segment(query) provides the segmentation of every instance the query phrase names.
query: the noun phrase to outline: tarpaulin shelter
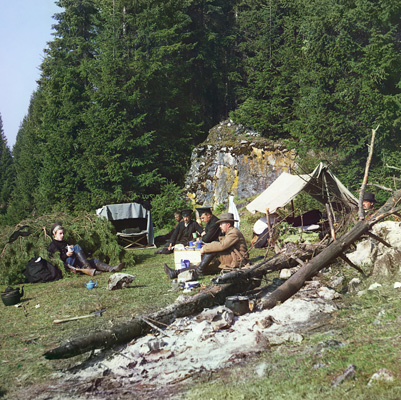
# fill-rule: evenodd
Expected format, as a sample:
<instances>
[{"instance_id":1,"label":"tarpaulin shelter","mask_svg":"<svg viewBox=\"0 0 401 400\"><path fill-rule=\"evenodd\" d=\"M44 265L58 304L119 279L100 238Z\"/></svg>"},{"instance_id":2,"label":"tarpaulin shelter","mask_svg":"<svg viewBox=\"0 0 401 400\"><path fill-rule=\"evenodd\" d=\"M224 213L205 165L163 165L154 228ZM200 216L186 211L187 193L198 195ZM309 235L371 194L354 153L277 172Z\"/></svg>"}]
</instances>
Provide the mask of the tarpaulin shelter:
<instances>
[{"instance_id":1,"label":"tarpaulin shelter","mask_svg":"<svg viewBox=\"0 0 401 400\"><path fill-rule=\"evenodd\" d=\"M138 203L125 203L119 204L106 205L96 210L97 215L107 218L113 224L117 231L117 236L126 249L137 249L147 247L154 247L154 235L151 211L146 208L142 205Z\"/></svg>"},{"instance_id":2,"label":"tarpaulin shelter","mask_svg":"<svg viewBox=\"0 0 401 400\"><path fill-rule=\"evenodd\" d=\"M320 202L324 204L330 203L334 210L341 211L339 210L350 211L358 206L358 200L335 176L325 164L321 162L311 174L294 175L283 172L269 187L250 203L246 207L251 213L260 212L264 213L268 212L271 214L275 213L277 209L283 207L296 197L302 191L304 191Z\"/></svg>"}]
</instances>

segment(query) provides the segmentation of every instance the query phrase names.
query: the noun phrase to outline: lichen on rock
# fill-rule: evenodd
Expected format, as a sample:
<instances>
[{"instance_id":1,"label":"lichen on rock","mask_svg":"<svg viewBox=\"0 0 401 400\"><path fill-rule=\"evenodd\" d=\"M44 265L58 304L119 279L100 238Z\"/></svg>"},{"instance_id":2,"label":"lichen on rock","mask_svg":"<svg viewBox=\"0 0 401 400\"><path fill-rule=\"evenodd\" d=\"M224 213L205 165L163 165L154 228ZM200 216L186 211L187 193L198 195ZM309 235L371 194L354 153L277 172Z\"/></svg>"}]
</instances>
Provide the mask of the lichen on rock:
<instances>
[{"instance_id":1,"label":"lichen on rock","mask_svg":"<svg viewBox=\"0 0 401 400\"><path fill-rule=\"evenodd\" d=\"M264 190L284 171L288 171L295 168L295 152L285 148L284 144L263 138L257 133L227 120L210 129L207 139L193 150L191 158L191 166L186 178L185 186L188 196L193 203L214 206L218 204L228 204L229 195L235 195L239 200L259 194Z\"/></svg>"}]
</instances>

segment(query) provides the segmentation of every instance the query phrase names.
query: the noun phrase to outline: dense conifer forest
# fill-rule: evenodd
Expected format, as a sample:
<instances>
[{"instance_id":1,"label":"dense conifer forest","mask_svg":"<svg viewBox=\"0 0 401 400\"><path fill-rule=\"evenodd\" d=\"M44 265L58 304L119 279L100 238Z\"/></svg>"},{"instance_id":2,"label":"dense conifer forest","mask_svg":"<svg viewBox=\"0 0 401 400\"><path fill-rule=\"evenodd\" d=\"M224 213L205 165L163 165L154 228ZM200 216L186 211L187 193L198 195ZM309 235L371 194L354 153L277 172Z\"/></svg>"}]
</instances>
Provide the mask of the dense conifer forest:
<instances>
[{"instance_id":1,"label":"dense conifer forest","mask_svg":"<svg viewBox=\"0 0 401 400\"><path fill-rule=\"evenodd\" d=\"M1 122L0 163L0 210L2 223L16 222L27 216L61 210L90 210L107 203L132 201L138 198L151 198L167 182L182 183L189 164L192 147L205 139L209 128L228 117L272 139L281 139L297 150L303 163L315 166L315 160L325 158L348 187L356 190L363 172L371 130L379 125L371 174L372 180L393 188L395 167L401 168L400 131L401 113L401 3L397 0L141 0L59 0L60 12L54 16L54 38L46 47L37 89L32 95L29 108L21 125L12 154L7 144Z\"/></svg>"}]
</instances>

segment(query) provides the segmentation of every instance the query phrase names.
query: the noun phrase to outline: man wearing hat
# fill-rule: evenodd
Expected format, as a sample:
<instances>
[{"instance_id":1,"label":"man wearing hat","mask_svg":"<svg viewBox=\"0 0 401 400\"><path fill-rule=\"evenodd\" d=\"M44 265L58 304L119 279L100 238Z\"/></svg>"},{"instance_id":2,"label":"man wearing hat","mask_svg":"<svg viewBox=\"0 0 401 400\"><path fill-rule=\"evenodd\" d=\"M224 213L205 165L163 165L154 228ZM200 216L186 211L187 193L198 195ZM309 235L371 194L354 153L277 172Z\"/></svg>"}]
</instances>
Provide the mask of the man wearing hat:
<instances>
[{"instance_id":1,"label":"man wearing hat","mask_svg":"<svg viewBox=\"0 0 401 400\"><path fill-rule=\"evenodd\" d=\"M219 241L215 241L206 244L202 247L201 254L203 255L201 263L196 267L191 267L179 270L173 270L168 267L167 264L164 264L164 270L170 279L173 279L177 277L179 273L188 270L195 269L198 274L203 275L207 274L211 269L210 265L212 260L217 256L220 263L219 268L238 268L243 266L247 263L248 257L248 251L245 239L243 235L238 229L234 227L234 222L236 222L232 213L222 213L218 221L220 229L224 236L219 236Z\"/></svg>"},{"instance_id":2,"label":"man wearing hat","mask_svg":"<svg viewBox=\"0 0 401 400\"><path fill-rule=\"evenodd\" d=\"M374 193L369 192L365 192L367 193L364 193L362 206L365 211L372 210L373 210L373 206L375 202L375 197Z\"/></svg>"},{"instance_id":3,"label":"man wearing hat","mask_svg":"<svg viewBox=\"0 0 401 400\"><path fill-rule=\"evenodd\" d=\"M193 233L197 232L199 235L202 231L202 227L195 221L192 221L192 210L183 210L182 215L183 221L179 222L174 231L171 237L169 247L168 245L168 250L172 252L174 245L178 243L182 244L187 245L189 241L193 240Z\"/></svg>"},{"instance_id":4,"label":"man wearing hat","mask_svg":"<svg viewBox=\"0 0 401 400\"><path fill-rule=\"evenodd\" d=\"M204 243L209 243L213 241L217 241L221 233L219 223L219 219L214 215L212 213L211 207L205 206L196 208L199 214L201 220L205 225L203 230L201 234L201 238Z\"/></svg>"}]
</instances>

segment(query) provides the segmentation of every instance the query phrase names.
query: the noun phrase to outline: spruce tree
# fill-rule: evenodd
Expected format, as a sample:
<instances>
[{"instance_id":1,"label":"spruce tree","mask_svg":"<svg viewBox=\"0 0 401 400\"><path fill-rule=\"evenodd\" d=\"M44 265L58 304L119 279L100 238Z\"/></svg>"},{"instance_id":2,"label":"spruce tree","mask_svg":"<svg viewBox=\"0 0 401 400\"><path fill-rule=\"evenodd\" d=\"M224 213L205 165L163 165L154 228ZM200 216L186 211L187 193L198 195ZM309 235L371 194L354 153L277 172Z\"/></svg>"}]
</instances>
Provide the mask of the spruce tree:
<instances>
[{"instance_id":1,"label":"spruce tree","mask_svg":"<svg viewBox=\"0 0 401 400\"><path fill-rule=\"evenodd\" d=\"M14 185L15 174L12 156L9 148L7 144L7 140L3 128L3 124L1 114L0 115L0 213L3 214L6 212L10 199L12 189Z\"/></svg>"}]
</instances>

